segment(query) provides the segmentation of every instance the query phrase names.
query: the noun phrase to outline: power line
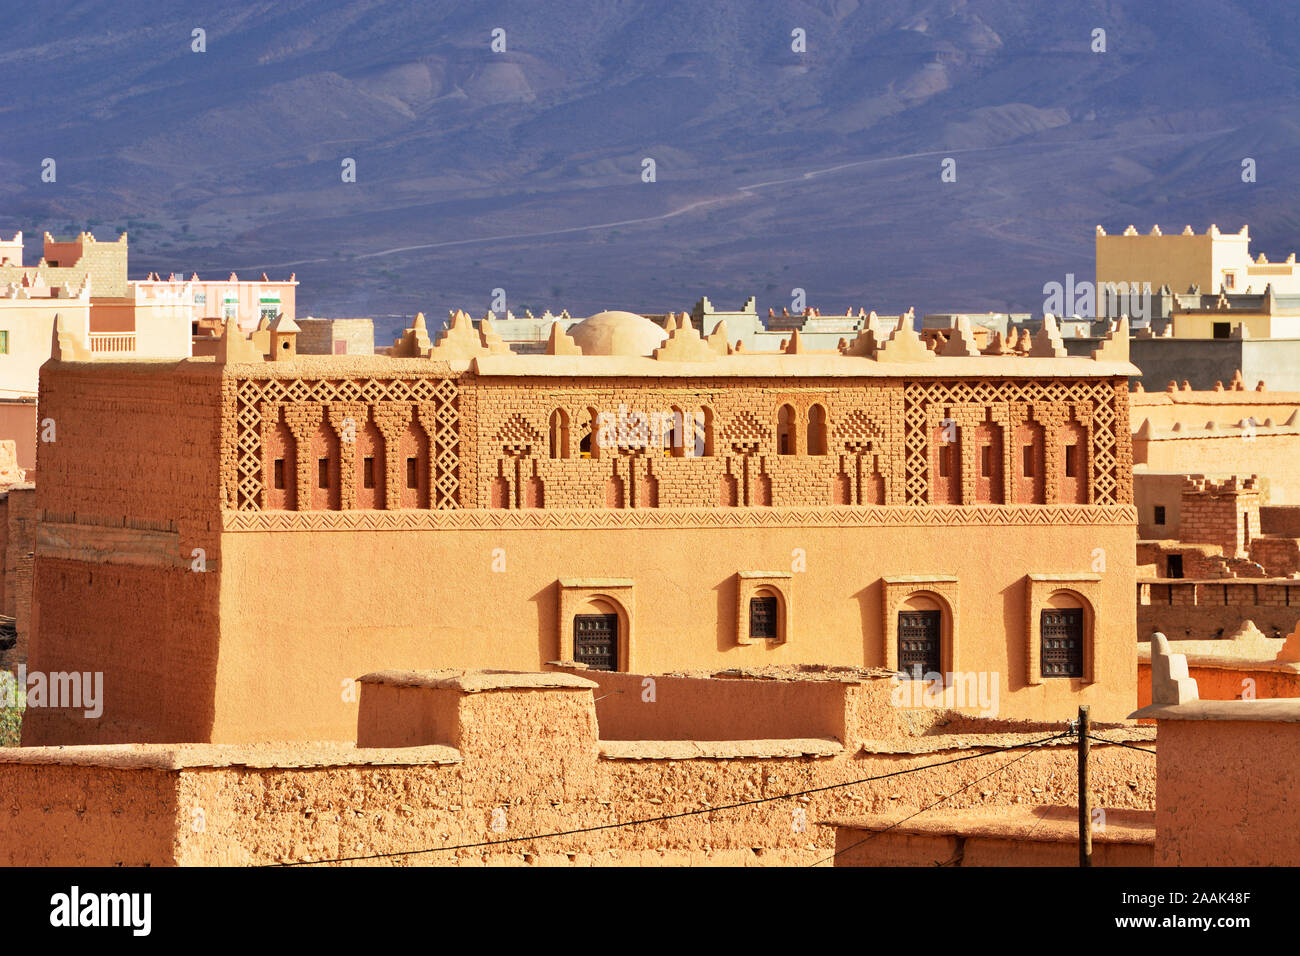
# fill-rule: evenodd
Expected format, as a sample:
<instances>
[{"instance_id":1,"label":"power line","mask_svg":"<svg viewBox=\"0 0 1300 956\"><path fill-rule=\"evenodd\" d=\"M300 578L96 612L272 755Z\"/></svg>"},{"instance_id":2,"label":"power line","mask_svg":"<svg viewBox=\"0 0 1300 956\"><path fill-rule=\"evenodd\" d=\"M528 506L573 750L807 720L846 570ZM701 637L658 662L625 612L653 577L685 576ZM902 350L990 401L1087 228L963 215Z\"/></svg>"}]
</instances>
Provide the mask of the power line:
<instances>
[{"instance_id":1,"label":"power line","mask_svg":"<svg viewBox=\"0 0 1300 956\"><path fill-rule=\"evenodd\" d=\"M1112 741L1106 738L1091 734L1088 734L1089 739L1145 753L1156 755L1157 751L1139 747L1126 743L1118 741Z\"/></svg>"},{"instance_id":2,"label":"power line","mask_svg":"<svg viewBox=\"0 0 1300 956\"><path fill-rule=\"evenodd\" d=\"M581 834L663 821L755 805L858 785L958 763L1003 752L1039 746L1069 734L1063 733L1031 742L995 748L945 761L846 782L738 802L715 807L708 807L640 819L546 833L465 844L345 857L295 861L263 865L269 867L285 867L362 861L493 846Z\"/></svg>"},{"instance_id":3,"label":"power line","mask_svg":"<svg viewBox=\"0 0 1300 956\"><path fill-rule=\"evenodd\" d=\"M1042 813L1026 833L1013 842L1022 843L1027 842L1032 834L1048 817L1048 813ZM996 866L1001 867L1006 865L1007 861L1011 859L1020 848L1014 845ZM1070 721L1068 735L1078 734L1078 721ZM1076 792L1076 801L1080 798Z\"/></svg>"},{"instance_id":4,"label":"power line","mask_svg":"<svg viewBox=\"0 0 1300 956\"><path fill-rule=\"evenodd\" d=\"M809 865L816 866L835 859L840 855L861 845L942 803L977 783L994 775L1009 766L1031 755L1034 751L1030 750L972 781L925 807L880 830L874 831L869 835L845 848L837 851L830 856ZM1069 730L1035 743L1040 744L1071 735ZM1033 746L1035 744L1026 744L1019 747L1001 748L1007 750Z\"/></svg>"},{"instance_id":5,"label":"power line","mask_svg":"<svg viewBox=\"0 0 1300 956\"><path fill-rule=\"evenodd\" d=\"M1025 834L1018 838L1018 842L1026 842L1041 824L1048 819L1048 814L1043 813L1039 817ZM1130 746L1118 741L1114 741L1092 734L1088 734L1089 739L1114 745L1123 746ZM1013 847L996 866L1004 866L1017 851L1017 847ZM1071 733L1078 733L1077 721L1071 721ZM1130 747L1130 749L1141 750L1148 753L1155 753L1155 751L1148 751L1142 748Z\"/></svg>"}]
</instances>

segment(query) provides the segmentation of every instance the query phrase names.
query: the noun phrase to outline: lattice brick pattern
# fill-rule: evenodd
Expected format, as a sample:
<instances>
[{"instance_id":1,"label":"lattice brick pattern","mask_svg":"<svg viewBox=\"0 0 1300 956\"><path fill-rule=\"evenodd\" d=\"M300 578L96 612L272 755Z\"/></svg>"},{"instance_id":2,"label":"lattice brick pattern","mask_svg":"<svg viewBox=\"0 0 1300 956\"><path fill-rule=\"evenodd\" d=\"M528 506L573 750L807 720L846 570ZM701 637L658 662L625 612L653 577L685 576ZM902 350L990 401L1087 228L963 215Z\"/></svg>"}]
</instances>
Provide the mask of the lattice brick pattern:
<instances>
[{"instance_id":1,"label":"lattice brick pattern","mask_svg":"<svg viewBox=\"0 0 1300 956\"><path fill-rule=\"evenodd\" d=\"M769 430L762 424L749 411L742 411L729 422L724 429L722 434L725 441L729 442L761 444L766 441L769 435Z\"/></svg>"},{"instance_id":2,"label":"lattice brick pattern","mask_svg":"<svg viewBox=\"0 0 1300 956\"><path fill-rule=\"evenodd\" d=\"M994 403L1086 403L1092 407L1092 472L1093 505L1121 504L1117 458L1117 439L1115 431L1118 415L1115 404L1118 399L1114 384L1105 380L1065 382L1014 381L999 382L909 382L904 391L905 500L908 505L927 505L929 501L927 406L932 403L948 405L973 403L987 406Z\"/></svg>"},{"instance_id":3,"label":"lattice brick pattern","mask_svg":"<svg viewBox=\"0 0 1300 956\"><path fill-rule=\"evenodd\" d=\"M238 511L260 511L264 497L261 434L261 403L303 404L408 402L414 405L433 405L435 423L430 434L432 507L440 510L459 509L459 429L458 386L449 379L421 379L383 380L241 380L237 383L235 413L237 468L235 479L236 507Z\"/></svg>"},{"instance_id":4,"label":"lattice brick pattern","mask_svg":"<svg viewBox=\"0 0 1300 956\"><path fill-rule=\"evenodd\" d=\"M862 453L877 446L881 439L881 432L878 424L860 409L854 409L835 428L833 433L838 447L851 453Z\"/></svg>"},{"instance_id":5,"label":"lattice brick pattern","mask_svg":"<svg viewBox=\"0 0 1300 956\"><path fill-rule=\"evenodd\" d=\"M528 447L539 448L542 442L542 437L520 413L512 414L497 432L494 438L494 442L501 445L509 451L519 453Z\"/></svg>"}]
</instances>

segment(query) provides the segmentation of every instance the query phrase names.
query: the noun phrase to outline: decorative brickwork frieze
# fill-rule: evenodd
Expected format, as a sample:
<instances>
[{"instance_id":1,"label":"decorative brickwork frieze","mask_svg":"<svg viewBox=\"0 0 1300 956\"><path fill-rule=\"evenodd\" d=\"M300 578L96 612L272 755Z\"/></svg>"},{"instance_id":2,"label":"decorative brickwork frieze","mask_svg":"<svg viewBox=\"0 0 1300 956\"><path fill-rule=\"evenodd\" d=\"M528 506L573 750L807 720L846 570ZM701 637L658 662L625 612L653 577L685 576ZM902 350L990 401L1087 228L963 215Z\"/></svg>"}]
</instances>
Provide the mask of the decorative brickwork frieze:
<instances>
[{"instance_id":1,"label":"decorative brickwork frieze","mask_svg":"<svg viewBox=\"0 0 1300 956\"><path fill-rule=\"evenodd\" d=\"M491 380L469 376L459 378L346 379L244 378L231 383L234 400L227 423L233 462L222 461L226 500L240 511L266 510L272 473L267 446L297 442L296 495L286 486L274 501L296 498L298 510L427 508L644 509L795 507L974 507L983 505L1126 504L1132 499L1125 385L1118 379L811 381L794 386L746 379L693 382L619 380ZM340 444L325 457L338 460L339 485L326 501L310 469L324 433ZM366 436L370 494L358 494L357 449L344 439L347 418ZM412 467L415 427L428 437Z\"/></svg>"},{"instance_id":2,"label":"decorative brickwork frieze","mask_svg":"<svg viewBox=\"0 0 1300 956\"><path fill-rule=\"evenodd\" d=\"M446 511L264 512L224 512L222 530L226 532L282 530L346 530L529 529L779 527L962 526L1122 526L1136 523L1136 509L1132 506L1041 506L897 507L781 507L742 509L699 508L695 509L603 509L522 510L460 509Z\"/></svg>"},{"instance_id":3,"label":"decorative brickwork frieze","mask_svg":"<svg viewBox=\"0 0 1300 956\"><path fill-rule=\"evenodd\" d=\"M345 511L354 509L356 505L356 484L351 478L356 472L356 435L367 424L368 410L366 405L354 402L331 403L327 408L329 423L338 438L339 458L338 464L339 480L339 508Z\"/></svg>"},{"instance_id":4,"label":"decorative brickwork frieze","mask_svg":"<svg viewBox=\"0 0 1300 956\"><path fill-rule=\"evenodd\" d=\"M410 403L380 402L371 408L372 419L383 437L385 450L385 510L396 510L401 507L401 487L405 478L400 450L401 441L412 421L413 407Z\"/></svg>"},{"instance_id":5,"label":"decorative brickwork frieze","mask_svg":"<svg viewBox=\"0 0 1300 956\"><path fill-rule=\"evenodd\" d=\"M293 436L296 452L295 459L297 499L295 506L297 510L310 510L311 489L314 478L312 471L313 460L311 440L324 418L324 407L303 404L283 405L277 403L276 407L282 409L285 421Z\"/></svg>"},{"instance_id":6,"label":"decorative brickwork frieze","mask_svg":"<svg viewBox=\"0 0 1300 956\"><path fill-rule=\"evenodd\" d=\"M443 378L321 380L317 379L245 379L237 380L234 389L235 406L227 427L232 428L236 456L233 473L225 476L226 500L240 511L258 511L264 509L268 474L264 451L270 426L264 422L264 415L281 414L297 445L297 508L306 509L313 485L311 439L324 421L340 436L340 508L355 508L355 444L342 439L365 427L373 413L375 424L392 448L391 436L400 437L411 408L429 439L430 508L446 510L460 507L460 442L459 387L454 380ZM392 504L400 485L396 454L386 450L386 501Z\"/></svg>"},{"instance_id":7,"label":"decorative brickwork frieze","mask_svg":"<svg viewBox=\"0 0 1300 956\"><path fill-rule=\"evenodd\" d=\"M1125 435L1128 415L1126 385L1106 380L909 382L905 387L905 502L914 505L934 504L934 432L945 419L953 419L960 433L963 416L980 407L994 410L992 421L1004 423L1004 479L1009 501L1014 499L1014 490L1011 478L1016 462L1005 432L1030 420L1044 427L1044 505L1059 501L1059 475L1063 472L1061 430L1070 422L1082 427L1087 435L1083 465L1088 502L1101 505L1131 502L1131 449ZM963 448L962 472L975 471ZM967 491L963 474L963 495Z\"/></svg>"}]
</instances>

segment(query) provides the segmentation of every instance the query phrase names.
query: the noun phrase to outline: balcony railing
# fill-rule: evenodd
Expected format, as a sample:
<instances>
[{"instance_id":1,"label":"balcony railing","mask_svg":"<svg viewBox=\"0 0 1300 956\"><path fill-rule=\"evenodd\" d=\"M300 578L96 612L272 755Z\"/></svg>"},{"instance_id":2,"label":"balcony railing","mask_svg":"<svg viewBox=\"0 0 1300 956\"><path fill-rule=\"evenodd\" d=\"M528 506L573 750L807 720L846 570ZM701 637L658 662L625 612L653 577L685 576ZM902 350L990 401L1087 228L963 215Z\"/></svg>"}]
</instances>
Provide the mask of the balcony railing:
<instances>
[{"instance_id":1,"label":"balcony railing","mask_svg":"<svg viewBox=\"0 0 1300 956\"><path fill-rule=\"evenodd\" d=\"M134 353L136 349L136 333L90 333L90 351L94 354L117 354Z\"/></svg>"}]
</instances>

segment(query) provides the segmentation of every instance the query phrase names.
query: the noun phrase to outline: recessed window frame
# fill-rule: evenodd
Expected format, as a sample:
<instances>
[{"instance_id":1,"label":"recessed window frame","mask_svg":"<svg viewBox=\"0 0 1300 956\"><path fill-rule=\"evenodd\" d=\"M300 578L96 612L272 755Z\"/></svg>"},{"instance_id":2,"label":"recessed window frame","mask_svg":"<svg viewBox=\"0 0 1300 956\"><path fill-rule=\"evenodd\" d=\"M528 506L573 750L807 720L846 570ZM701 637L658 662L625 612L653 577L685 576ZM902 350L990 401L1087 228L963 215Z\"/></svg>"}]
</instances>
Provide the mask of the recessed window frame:
<instances>
[{"instance_id":1,"label":"recessed window frame","mask_svg":"<svg viewBox=\"0 0 1300 956\"><path fill-rule=\"evenodd\" d=\"M1097 671L1097 610L1101 605L1101 575L1094 573L1072 573L1034 572L1025 576L1028 591L1026 629L1026 683L1033 686L1068 678L1044 677L1042 673L1042 647L1041 624L1042 611L1053 606L1050 602L1054 596L1063 593L1083 611L1082 676L1069 678L1082 684L1095 684Z\"/></svg>"},{"instance_id":2,"label":"recessed window frame","mask_svg":"<svg viewBox=\"0 0 1300 956\"><path fill-rule=\"evenodd\" d=\"M787 643L791 637L792 617L792 591L793 573L780 571L737 571L737 592L736 643L740 645L762 644L777 645ZM776 637L756 637L751 632L751 599L773 597L777 600Z\"/></svg>"},{"instance_id":3,"label":"recessed window frame","mask_svg":"<svg viewBox=\"0 0 1300 956\"><path fill-rule=\"evenodd\" d=\"M1064 473L1065 477L1072 478L1078 477L1081 446L1078 444L1069 444L1064 447Z\"/></svg>"}]
</instances>

